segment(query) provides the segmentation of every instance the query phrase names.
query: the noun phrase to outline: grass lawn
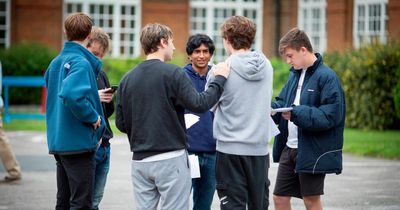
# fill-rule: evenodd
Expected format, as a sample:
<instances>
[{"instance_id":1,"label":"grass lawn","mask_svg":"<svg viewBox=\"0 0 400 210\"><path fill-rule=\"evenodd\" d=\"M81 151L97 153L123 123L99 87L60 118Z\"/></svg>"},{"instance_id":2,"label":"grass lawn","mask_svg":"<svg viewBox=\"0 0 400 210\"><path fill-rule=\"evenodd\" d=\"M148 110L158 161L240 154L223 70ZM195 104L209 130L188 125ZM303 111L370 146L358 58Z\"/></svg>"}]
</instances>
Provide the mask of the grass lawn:
<instances>
[{"instance_id":1,"label":"grass lawn","mask_svg":"<svg viewBox=\"0 0 400 210\"><path fill-rule=\"evenodd\" d=\"M400 130L390 131L367 131L356 129L345 129L344 138L344 152L346 153L363 156L376 157L390 159L395 159L400 160ZM4 124L4 128L8 131L26 130L33 131L46 131L45 120L12 120L10 123ZM113 132L117 135L122 134L115 126L114 120L111 120L111 124Z\"/></svg>"},{"instance_id":2,"label":"grass lawn","mask_svg":"<svg viewBox=\"0 0 400 210\"><path fill-rule=\"evenodd\" d=\"M344 152L353 154L357 155L366 156L377 157L391 159L396 159L400 160L400 130L386 131L367 131L355 129L345 129L344 138Z\"/></svg>"}]
</instances>

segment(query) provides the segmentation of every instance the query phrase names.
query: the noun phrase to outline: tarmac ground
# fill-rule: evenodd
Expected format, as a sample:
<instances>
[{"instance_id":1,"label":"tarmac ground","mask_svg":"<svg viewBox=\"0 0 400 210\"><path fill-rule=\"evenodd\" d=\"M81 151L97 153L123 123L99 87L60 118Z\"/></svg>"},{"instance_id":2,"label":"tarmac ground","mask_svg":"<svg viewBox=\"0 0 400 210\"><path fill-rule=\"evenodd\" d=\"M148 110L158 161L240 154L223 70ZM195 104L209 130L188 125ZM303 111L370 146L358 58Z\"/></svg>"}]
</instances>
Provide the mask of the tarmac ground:
<instances>
[{"instance_id":1,"label":"tarmac ground","mask_svg":"<svg viewBox=\"0 0 400 210\"><path fill-rule=\"evenodd\" d=\"M325 210L400 210L400 161L357 157L349 155L344 155L344 169L342 175L327 175L325 181L325 195L321 196ZM23 176L22 180L10 183L0 182L0 210L39 210L54 209L56 198L56 190L55 159L48 153L45 132L6 132L23 171ZM118 136L111 140L111 165L104 196L100 209L117 210L134 210L133 190L130 175L131 154L126 136ZM273 191L278 164L272 163L269 172L269 177L271 181L270 192ZM305 210L302 200L292 198L292 210ZM218 198L215 192L212 210L220 209ZM0 180L6 175L3 167L0 167ZM270 209L274 209L272 199L272 194L270 193Z\"/></svg>"}]
</instances>

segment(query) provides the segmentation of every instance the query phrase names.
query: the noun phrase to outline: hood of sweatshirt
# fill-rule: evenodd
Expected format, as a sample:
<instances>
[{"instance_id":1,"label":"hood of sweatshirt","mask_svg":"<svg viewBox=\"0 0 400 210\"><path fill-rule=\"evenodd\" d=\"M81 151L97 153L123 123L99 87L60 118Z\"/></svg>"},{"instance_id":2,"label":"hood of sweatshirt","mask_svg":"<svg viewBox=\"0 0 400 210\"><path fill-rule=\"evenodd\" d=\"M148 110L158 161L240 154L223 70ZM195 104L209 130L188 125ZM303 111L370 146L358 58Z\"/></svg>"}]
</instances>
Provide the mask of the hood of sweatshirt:
<instances>
[{"instance_id":1,"label":"hood of sweatshirt","mask_svg":"<svg viewBox=\"0 0 400 210\"><path fill-rule=\"evenodd\" d=\"M230 63L231 70L235 71L235 72L243 78L247 80L254 81L262 80L265 76L266 65L267 65L265 56L261 53L256 51L248 51L250 52L245 52L231 55L228 59Z\"/></svg>"}]
</instances>

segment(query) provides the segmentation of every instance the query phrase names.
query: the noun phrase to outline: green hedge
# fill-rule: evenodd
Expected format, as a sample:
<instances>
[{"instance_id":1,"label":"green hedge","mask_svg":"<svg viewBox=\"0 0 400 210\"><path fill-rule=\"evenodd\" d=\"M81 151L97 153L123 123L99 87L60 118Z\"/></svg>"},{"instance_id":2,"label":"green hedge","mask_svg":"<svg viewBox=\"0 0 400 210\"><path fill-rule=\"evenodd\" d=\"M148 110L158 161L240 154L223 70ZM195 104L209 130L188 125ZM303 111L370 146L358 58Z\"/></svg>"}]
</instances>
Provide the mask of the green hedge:
<instances>
[{"instance_id":1,"label":"green hedge","mask_svg":"<svg viewBox=\"0 0 400 210\"><path fill-rule=\"evenodd\" d=\"M45 46L41 44L35 43L22 43L11 46L9 49L0 49L0 59L2 63L3 71L3 76L42 76L50 62L56 55L56 53ZM40 104L41 98L41 88L23 87L12 87L9 89L10 101L11 104Z\"/></svg>"},{"instance_id":2,"label":"green hedge","mask_svg":"<svg viewBox=\"0 0 400 210\"><path fill-rule=\"evenodd\" d=\"M400 68L398 68L397 71L397 77L398 79L397 84L394 91L394 99L396 114L397 117L400 118Z\"/></svg>"},{"instance_id":3,"label":"green hedge","mask_svg":"<svg viewBox=\"0 0 400 210\"><path fill-rule=\"evenodd\" d=\"M289 69L290 71L291 66L279 58L271 58L270 60L274 70L273 77L273 95L274 97L278 95L282 89L286 82L289 76L290 72Z\"/></svg>"},{"instance_id":4,"label":"green hedge","mask_svg":"<svg viewBox=\"0 0 400 210\"><path fill-rule=\"evenodd\" d=\"M125 59L121 58L114 58L108 57L103 60L103 69L106 73L109 79L111 84L119 84L119 80L120 81L124 75L124 74L136 67L139 63L146 59L142 57ZM179 66L183 66L184 65L186 61L186 57L178 54L179 55L174 55L174 56L173 60L169 62Z\"/></svg>"},{"instance_id":5,"label":"green hedge","mask_svg":"<svg viewBox=\"0 0 400 210\"><path fill-rule=\"evenodd\" d=\"M346 126L353 128L376 129L380 130L393 128L397 129L400 127L398 123L399 118L396 115L394 99L399 100L399 95L400 47L399 42L392 42L386 45L378 44L371 45L355 50L347 51L341 54L333 53L325 55L325 62L333 69L337 72L341 80L346 97L347 108L346 121ZM395 88L397 83L397 92Z\"/></svg>"}]
</instances>

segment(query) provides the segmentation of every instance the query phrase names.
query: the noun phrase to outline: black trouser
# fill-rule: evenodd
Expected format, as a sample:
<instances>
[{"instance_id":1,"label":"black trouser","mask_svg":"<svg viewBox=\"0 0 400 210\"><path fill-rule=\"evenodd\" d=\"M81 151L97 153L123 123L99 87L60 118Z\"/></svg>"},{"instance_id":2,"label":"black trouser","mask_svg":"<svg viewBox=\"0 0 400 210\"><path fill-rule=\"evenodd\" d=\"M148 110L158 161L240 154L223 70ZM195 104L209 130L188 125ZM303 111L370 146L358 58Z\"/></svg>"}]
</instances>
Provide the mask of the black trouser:
<instances>
[{"instance_id":1,"label":"black trouser","mask_svg":"<svg viewBox=\"0 0 400 210\"><path fill-rule=\"evenodd\" d=\"M95 165L95 159L94 152L90 152L86 153L70 155L54 155L57 162L57 199L56 210L87 210L92 209L92 203L94 183Z\"/></svg>"},{"instance_id":2,"label":"black trouser","mask_svg":"<svg viewBox=\"0 0 400 210\"><path fill-rule=\"evenodd\" d=\"M216 186L218 195L220 199L220 204L221 210L245 210L247 205L247 210L268 210L269 188L270 183L268 178L269 160L269 155L263 156L249 156L233 155L217 152L216 163L216 178L217 182Z\"/></svg>"}]
</instances>

